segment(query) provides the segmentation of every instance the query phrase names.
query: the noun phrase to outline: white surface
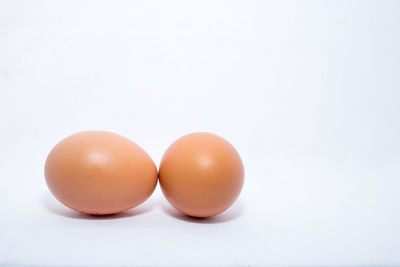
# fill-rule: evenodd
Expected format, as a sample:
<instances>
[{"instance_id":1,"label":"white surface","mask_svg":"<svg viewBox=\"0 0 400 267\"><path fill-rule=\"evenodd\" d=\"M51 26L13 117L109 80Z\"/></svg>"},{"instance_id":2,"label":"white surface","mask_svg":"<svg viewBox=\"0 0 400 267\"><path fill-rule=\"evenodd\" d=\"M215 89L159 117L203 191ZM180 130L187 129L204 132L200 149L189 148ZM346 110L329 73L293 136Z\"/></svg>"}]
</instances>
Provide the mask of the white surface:
<instances>
[{"instance_id":1,"label":"white surface","mask_svg":"<svg viewBox=\"0 0 400 267\"><path fill-rule=\"evenodd\" d=\"M0 265L15 265L316 265L400 264L400 1L394 1L146 1L10 1L0 1ZM158 164L163 152L176 138L193 131L210 131L227 138L240 152L246 167L245 186L237 203L226 213L209 220L194 221L176 213L163 198L158 188L153 196L140 207L122 215L100 219L80 215L65 208L52 197L45 185L43 167L47 153L61 139L75 132L89 129L109 130L129 137L145 149Z\"/></svg>"}]
</instances>

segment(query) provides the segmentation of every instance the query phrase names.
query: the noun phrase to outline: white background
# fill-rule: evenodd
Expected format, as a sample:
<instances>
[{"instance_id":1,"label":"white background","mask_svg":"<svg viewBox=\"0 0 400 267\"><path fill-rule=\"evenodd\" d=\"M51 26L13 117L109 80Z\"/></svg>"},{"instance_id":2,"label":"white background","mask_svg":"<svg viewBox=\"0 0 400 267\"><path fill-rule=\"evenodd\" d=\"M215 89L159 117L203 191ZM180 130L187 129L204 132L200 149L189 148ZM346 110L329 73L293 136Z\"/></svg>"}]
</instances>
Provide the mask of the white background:
<instances>
[{"instance_id":1,"label":"white background","mask_svg":"<svg viewBox=\"0 0 400 267\"><path fill-rule=\"evenodd\" d=\"M231 265L353 265L400 264L400 1L394 1L57 1L10 1L0 1L0 265ZM225 137L239 150L246 168L245 186L236 204L223 214L208 220L194 220L181 215L168 205L158 188L148 201L129 212L115 216L100 218L81 215L64 207L53 198L45 184L43 169L46 155L59 140L75 132L91 129L108 130L130 138L145 149L158 165L164 150L178 137L194 131L209 131Z\"/></svg>"}]
</instances>

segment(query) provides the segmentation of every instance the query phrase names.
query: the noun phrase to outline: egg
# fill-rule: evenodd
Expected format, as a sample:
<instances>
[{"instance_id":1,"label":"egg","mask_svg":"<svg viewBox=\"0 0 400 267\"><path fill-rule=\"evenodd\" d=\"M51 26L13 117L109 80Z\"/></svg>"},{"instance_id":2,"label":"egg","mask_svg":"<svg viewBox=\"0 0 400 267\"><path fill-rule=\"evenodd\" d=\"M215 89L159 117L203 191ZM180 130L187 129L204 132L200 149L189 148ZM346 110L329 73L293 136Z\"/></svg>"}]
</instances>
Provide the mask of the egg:
<instances>
[{"instance_id":1,"label":"egg","mask_svg":"<svg viewBox=\"0 0 400 267\"><path fill-rule=\"evenodd\" d=\"M87 131L74 134L59 142L50 152L45 163L45 176L48 187L55 197L66 206L77 211L89 214L100 215L113 214L133 208L146 200L153 192L157 183L157 168L148 154L139 146L125 137L110 132L100 131Z\"/></svg>"},{"instance_id":2,"label":"egg","mask_svg":"<svg viewBox=\"0 0 400 267\"><path fill-rule=\"evenodd\" d=\"M193 133L180 138L176 141L167 149L162 158L159 170L159 179L162 191L169 203L184 214L195 217L207 217L216 215L226 210L235 202L241 191L244 180L244 169L242 161L238 153L230 143L221 137L208 133Z\"/></svg>"}]
</instances>

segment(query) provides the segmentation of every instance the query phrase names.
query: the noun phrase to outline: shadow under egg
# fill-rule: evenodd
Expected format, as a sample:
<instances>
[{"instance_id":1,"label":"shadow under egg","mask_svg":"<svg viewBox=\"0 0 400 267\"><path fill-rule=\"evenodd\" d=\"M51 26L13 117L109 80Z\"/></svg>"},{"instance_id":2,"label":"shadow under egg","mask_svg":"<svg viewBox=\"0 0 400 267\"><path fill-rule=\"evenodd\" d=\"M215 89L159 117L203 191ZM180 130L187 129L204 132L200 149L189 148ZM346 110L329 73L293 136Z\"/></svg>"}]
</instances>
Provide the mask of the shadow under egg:
<instances>
[{"instance_id":1,"label":"shadow under egg","mask_svg":"<svg viewBox=\"0 0 400 267\"><path fill-rule=\"evenodd\" d=\"M179 211L172 206L165 200L161 205L162 210L168 215L176 219L192 223L205 224L211 224L224 223L228 222L233 221L241 217L244 211L242 203L238 202L223 212L217 215L203 218L190 216L183 213Z\"/></svg>"},{"instance_id":2,"label":"shadow under egg","mask_svg":"<svg viewBox=\"0 0 400 267\"><path fill-rule=\"evenodd\" d=\"M154 207L149 200L132 209L118 213L114 214L101 215L89 214L79 212L64 206L56 200L47 195L42 198L42 204L45 209L50 212L57 215L73 219L92 220L101 220L118 219L132 217L150 212Z\"/></svg>"}]
</instances>

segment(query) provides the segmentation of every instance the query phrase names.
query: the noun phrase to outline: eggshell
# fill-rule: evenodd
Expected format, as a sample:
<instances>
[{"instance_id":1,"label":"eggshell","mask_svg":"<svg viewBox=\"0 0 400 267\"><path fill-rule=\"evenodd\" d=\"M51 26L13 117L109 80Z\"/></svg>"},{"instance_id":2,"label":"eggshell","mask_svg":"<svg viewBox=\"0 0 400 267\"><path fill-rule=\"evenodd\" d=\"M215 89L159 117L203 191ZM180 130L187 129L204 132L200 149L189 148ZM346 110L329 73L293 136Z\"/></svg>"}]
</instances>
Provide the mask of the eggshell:
<instances>
[{"instance_id":1,"label":"eggshell","mask_svg":"<svg viewBox=\"0 0 400 267\"><path fill-rule=\"evenodd\" d=\"M240 194L243 185L244 177L244 170L241 158L233 146L223 138L213 134L207 133L193 133L180 138L171 145L164 154L161 161L159 172L160 185L165 196L172 206L185 214L196 217L207 217L219 214L231 206Z\"/></svg>"},{"instance_id":2,"label":"eggshell","mask_svg":"<svg viewBox=\"0 0 400 267\"><path fill-rule=\"evenodd\" d=\"M99 215L116 213L133 208L147 199L155 189L157 182L157 169L153 161L145 151L129 139L113 133L101 131L87 131L72 135L58 143L50 152L45 163L45 174L47 185L55 197L65 205L75 210L86 213Z\"/></svg>"}]
</instances>

